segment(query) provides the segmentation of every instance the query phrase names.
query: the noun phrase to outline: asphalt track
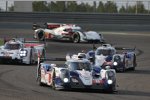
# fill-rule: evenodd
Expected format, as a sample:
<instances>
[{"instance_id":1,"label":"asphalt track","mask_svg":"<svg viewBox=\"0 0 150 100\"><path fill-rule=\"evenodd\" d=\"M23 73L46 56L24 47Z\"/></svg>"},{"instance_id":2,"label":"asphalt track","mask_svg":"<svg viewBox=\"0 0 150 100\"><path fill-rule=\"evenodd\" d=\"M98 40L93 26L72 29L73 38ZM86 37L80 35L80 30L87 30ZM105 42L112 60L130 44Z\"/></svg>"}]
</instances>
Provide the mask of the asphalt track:
<instances>
[{"instance_id":1,"label":"asphalt track","mask_svg":"<svg viewBox=\"0 0 150 100\"><path fill-rule=\"evenodd\" d=\"M113 94L111 94L95 91L79 91L81 90L75 91L56 91L47 86L43 87L38 86L36 82L36 65L28 66L30 65L11 65L3 64L5 65L0 64L0 100L134 100L150 100L150 45L150 37L147 32L142 35L140 35L144 32L137 32L139 33L135 32L137 31L126 34L105 34L104 32L104 37L106 38L107 42L116 45L128 47L132 47L136 46L138 53L137 60L138 66L137 66L135 71L128 71L124 73L117 73L117 80L119 88L118 86L117 88L118 92ZM75 52L73 53L83 50L88 50L92 48L92 44L83 43L77 44L70 43L66 41L48 41L47 44L47 57L62 57L66 55L64 54L71 52ZM10 29L6 27L4 28L0 27L0 37L2 38L7 37L5 38L18 37L32 38L32 34L33 32L28 25L25 24L25 28L18 28L14 25L12 23L12 26L7 26L10 27L16 27L16 28L12 28Z\"/></svg>"}]
</instances>

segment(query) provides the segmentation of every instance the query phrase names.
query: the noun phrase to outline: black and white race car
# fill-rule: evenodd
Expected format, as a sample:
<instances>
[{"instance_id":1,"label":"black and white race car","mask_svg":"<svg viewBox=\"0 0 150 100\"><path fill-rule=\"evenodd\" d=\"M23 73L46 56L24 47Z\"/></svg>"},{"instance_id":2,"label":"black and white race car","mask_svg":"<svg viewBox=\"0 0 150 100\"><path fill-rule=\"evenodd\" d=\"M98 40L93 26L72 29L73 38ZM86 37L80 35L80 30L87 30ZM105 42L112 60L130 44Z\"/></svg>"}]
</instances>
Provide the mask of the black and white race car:
<instances>
[{"instance_id":1,"label":"black and white race car","mask_svg":"<svg viewBox=\"0 0 150 100\"><path fill-rule=\"evenodd\" d=\"M43 56L44 58L45 54L45 44L33 41L26 41L22 38L15 38L11 39L7 41L5 41L5 44L1 46L0 47L0 63L15 63L13 62L17 63L30 64L36 63L38 60L38 56Z\"/></svg>"}]
</instances>

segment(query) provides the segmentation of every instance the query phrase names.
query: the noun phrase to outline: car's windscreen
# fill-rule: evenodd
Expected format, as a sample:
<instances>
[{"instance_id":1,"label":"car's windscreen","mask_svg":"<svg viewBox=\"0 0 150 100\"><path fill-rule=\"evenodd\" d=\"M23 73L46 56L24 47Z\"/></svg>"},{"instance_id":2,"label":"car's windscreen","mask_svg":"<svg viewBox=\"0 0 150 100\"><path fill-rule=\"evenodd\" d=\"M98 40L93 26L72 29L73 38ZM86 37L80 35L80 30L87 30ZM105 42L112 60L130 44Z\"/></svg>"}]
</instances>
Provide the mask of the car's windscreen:
<instances>
[{"instance_id":1,"label":"car's windscreen","mask_svg":"<svg viewBox=\"0 0 150 100\"><path fill-rule=\"evenodd\" d=\"M64 30L64 31L69 32L71 32L82 31L81 29L75 29L71 28L67 28L65 29Z\"/></svg>"},{"instance_id":2,"label":"car's windscreen","mask_svg":"<svg viewBox=\"0 0 150 100\"><path fill-rule=\"evenodd\" d=\"M20 47L20 44L11 44L7 43L6 45L5 43L4 49L6 49L15 50L20 49L21 45Z\"/></svg>"},{"instance_id":3,"label":"car's windscreen","mask_svg":"<svg viewBox=\"0 0 150 100\"><path fill-rule=\"evenodd\" d=\"M103 56L113 55L115 51L112 49L101 49L97 50L97 55L105 55Z\"/></svg>"},{"instance_id":4,"label":"car's windscreen","mask_svg":"<svg viewBox=\"0 0 150 100\"><path fill-rule=\"evenodd\" d=\"M70 70L83 70L83 69L87 71L90 71L91 69L91 64L88 62L70 62L69 67Z\"/></svg>"}]
</instances>

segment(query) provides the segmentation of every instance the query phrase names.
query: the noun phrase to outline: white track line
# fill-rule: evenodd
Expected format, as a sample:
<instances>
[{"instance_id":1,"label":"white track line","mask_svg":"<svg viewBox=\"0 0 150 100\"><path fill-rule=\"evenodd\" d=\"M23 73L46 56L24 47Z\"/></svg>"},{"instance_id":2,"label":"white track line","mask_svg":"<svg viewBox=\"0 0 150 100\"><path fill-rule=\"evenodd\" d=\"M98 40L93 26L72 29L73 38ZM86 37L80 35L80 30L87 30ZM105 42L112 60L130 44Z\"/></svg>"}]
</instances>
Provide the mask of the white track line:
<instances>
[{"instance_id":1,"label":"white track line","mask_svg":"<svg viewBox=\"0 0 150 100\"><path fill-rule=\"evenodd\" d=\"M150 33L141 33L143 32L139 33L132 32L134 33L130 32L125 33L127 32L99 32L103 34L108 34L121 35L130 35L143 36L150 36Z\"/></svg>"}]
</instances>

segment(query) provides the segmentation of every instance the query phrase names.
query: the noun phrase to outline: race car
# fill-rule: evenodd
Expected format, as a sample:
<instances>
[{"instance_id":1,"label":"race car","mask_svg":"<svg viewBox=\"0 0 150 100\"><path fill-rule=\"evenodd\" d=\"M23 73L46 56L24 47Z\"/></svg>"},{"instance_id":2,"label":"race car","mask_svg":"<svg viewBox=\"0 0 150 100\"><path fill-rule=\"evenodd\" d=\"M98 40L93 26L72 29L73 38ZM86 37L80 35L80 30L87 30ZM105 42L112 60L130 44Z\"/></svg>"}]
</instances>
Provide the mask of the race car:
<instances>
[{"instance_id":1,"label":"race car","mask_svg":"<svg viewBox=\"0 0 150 100\"><path fill-rule=\"evenodd\" d=\"M34 34L34 38L38 39L38 40L42 41L46 39L50 39L63 40L69 40L75 43L84 42L103 42L101 43L105 42L105 41L102 34L98 33L94 31L83 31L80 26L78 26L74 24L67 24L51 23L45 23L45 27L43 28L42 28L38 25L37 24L33 24Z\"/></svg>"},{"instance_id":2,"label":"race car","mask_svg":"<svg viewBox=\"0 0 150 100\"><path fill-rule=\"evenodd\" d=\"M116 48L112 46L109 44L101 44L103 45L99 47L95 50L89 51L87 54L87 59L91 59L91 57L93 62L96 66L100 66L102 67L108 65L112 67L110 68L114 68L116 71L120 71L123 72L128 69L135 70L136 64L137 66L136 60L135 47L134 49L130 48L120 48L116 47ZM119 53L120 49L122 51L124 51Z\"/></svg>"},{"instance_id":3,"label":"race car","mask_svg":"<svg viewBox=\"0 0 150 100\"><path fill-rule=\"evenodd\" d=\"M38 61L37 57L38 59L38 56L43 56L44 58L45 54L45 45L44 43L40 43L35 41L25 41L25 39L21 38L12 38L14 39L5 40L5 41L4 45L0 46L0 63L16 63L29 64L33 64L37 62Z\"/></svg>"},{"instance_id":4,"label":"race car","mask_svg":"<svg viewBox=\"0 0 150 100\"><path fill-rule=\"evenodd\" d=\"M64 65L61 66L47 62L48 61L55 60L53 59L41 59L39 62L37 69L37 80L39 85L45 85L45 84L52 87L52 88L57 90L64 89L88 89L99 90L103 90L107 92L112 92L116 91L116 73L114 69L109 69L109 67L108 65L106 69L101 69L100 67L92 66L88 59L82 58L81 56L75 55L70 56L72 57L67 58Z\"/></svg>"}]
</instances>

